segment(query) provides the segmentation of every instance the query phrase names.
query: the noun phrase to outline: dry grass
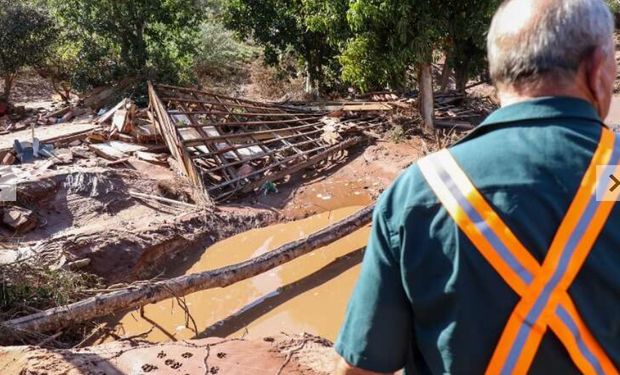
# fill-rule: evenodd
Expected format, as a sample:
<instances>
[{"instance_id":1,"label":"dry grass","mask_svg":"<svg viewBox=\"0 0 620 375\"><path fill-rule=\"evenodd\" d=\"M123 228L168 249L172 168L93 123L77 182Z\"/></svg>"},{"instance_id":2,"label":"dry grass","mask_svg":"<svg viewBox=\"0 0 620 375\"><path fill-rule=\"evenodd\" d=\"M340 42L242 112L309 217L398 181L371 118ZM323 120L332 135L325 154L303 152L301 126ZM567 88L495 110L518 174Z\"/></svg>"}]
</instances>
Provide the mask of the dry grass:
<instances>
[{"instance_id":1,"label":"dry grass","mask_svg":"<svg viewBox=\"0 0 620 375\"><path fill-rule=\"evenodd\" d=\"M101 287L101 282L99 278L90 274L62 269L53 270L48 267L37 266L36 261L29 260L0 266L0 321L9 320L39 312L43 310L68 304L90 296L94 293L88 290ZM48 336L35 333L25 333L18 335L0 335L0 345L19 344L39 344L43 341L47 344L60 347L64 346L58 339L71 342L80 340L86 329L84 325L75 327L61 335Z\"/></svg>"}]
</instances>

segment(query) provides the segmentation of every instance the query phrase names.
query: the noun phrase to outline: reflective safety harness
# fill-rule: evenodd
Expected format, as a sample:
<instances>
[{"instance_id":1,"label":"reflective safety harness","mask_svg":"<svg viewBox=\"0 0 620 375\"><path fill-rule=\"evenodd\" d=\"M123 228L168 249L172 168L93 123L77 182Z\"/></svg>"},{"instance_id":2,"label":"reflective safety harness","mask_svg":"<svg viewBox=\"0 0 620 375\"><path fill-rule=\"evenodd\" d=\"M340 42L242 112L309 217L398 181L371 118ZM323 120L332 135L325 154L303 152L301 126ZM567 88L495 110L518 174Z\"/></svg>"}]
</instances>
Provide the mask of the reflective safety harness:
<instances>
[{"instance_id":1,"label":"reflective safety harness","mask_svg":"<svg viewBox=\"0 0 620 375\"><path fill-rule=\"evenodd\" d=\"M596 200L596 183L607 185L610 173L602 173L598 182L595 168L600 165L620 165L620 145L614 147L616 137L612 131L604 127L598 147L586 172L577 193L566 214L541 265L522 244L477 190L449 152L444 150L423 159L418 164L426 180L445 208L461 230L503 279L521 298L511 315L498 343L486 372L488 374L527 374L544 334L549 326L564 345L577 368L585 374L618 374L617 369L588 329L568 293L568 289L588 256L612 209L620 189L611 192L606 189L604 199ZM620 172L620 167L611 167L611 173Z\"/></svg>"}]
</instances>

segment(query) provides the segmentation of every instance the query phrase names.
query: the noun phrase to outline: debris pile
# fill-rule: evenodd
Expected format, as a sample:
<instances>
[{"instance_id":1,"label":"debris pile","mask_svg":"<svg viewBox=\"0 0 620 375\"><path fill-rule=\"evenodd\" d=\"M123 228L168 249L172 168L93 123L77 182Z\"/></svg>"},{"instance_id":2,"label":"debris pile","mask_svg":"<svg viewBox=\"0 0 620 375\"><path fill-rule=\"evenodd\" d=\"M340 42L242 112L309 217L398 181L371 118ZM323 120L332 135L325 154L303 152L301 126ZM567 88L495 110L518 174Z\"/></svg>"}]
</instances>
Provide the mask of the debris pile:
<instances>
[{"instance_id":1,"label":"debris pile","mask_svg":"<svg viewBox=\"0 0 620 375\"><path fill-rule=\"evenodd\" d=\"M37 126L58 125L73 122L78 122L82 123L92 121L94 116L94 112L88 108L74 106L70 104L60 106L60 108L48 110L43 108L37 110L31 109L27 109L22 106L12 107L9 113L6 109L4 114L0 107L0 135L3 135Z\"/></svg>"},{"instance_id":2,"label":"debris pile","mask_svg":"<svg viewBox=\"0 0 620 375\"><path fill-rule=\"evenodd\" d=\"M491 112L499 107L487 97L474 100L468 99L465 95L454 92L449 93L439 94L435 94L435 126L439 128L454 128L464 130L471 130L487 116Z\"/></svg>"},{"instance_id":3,"label":"debris pile","mask_svg":"<svg viewBox=\"0 0 620 375\"><path fill-rule=\"evenodd\" d=\"M256 191L277 191L276 183L304 169L325 170L336 165L350 148L369 138L380 138L379 132L386 129L395 115L415 117L415 97L398 96L390 92L371 93L355 101L311 102L262 102L230 97L194 89L148 83L149 107L140 109L129 99L124 99L113 106L100 109L97 117L86 122L64 123L60 127L57 121L66 121L86 115L91 116L92 107L103 100L108 104L111 94L104 90L95 92L80 102L81 106L68 106L37 119L36 138L34 125L0 138L0 164L7 165L30 162L34 159L48 159L47 169L58 163L70 163L74 155L84 155L85 150L108 160L106 166L122 164L132 158L172 168L195 188L203 193L205 201L220 202ZM450 93L436 95L436 125L440 127L471 129L476 120L486 114L487 108L472 107L464 96ZM59 146L71 146L69 152L62 155L56 151Z\"/></svg>"},{"instance_id":4,"label":"debris pile","mask_svg":"<svg viewBox=\"0 0 620 375\"><path fill-rule=\"evenodd\" d=\"M332 163L338 154L360 142L373 127L380 126L386 121L375 112L393 111L394 107L384 103L340 103L320 107L273 104L233 98L198 90L164 85L149 85L150 112L172 155L177 162L175 167L209 198L217 203L237 195L270 186L274 182L304 169Z\"/></svg>"}]
</instances>

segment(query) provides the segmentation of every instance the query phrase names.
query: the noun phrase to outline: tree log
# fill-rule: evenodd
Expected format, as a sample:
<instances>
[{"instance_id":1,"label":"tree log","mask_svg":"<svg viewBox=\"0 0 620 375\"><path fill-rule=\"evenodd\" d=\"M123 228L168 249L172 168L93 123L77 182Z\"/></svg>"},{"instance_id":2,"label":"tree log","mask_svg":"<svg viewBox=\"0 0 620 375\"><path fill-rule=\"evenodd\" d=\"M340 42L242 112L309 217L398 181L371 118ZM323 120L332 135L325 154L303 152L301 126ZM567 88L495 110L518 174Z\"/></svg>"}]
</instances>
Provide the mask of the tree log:
<instances>
[{"instance_id":1,"label":"tree log","mask_svg":"<svg viewBox=\"0 0 620 375\"><path fill-rule=\"evenodd\" d=\"M174 297L179 297L202 290L227 286L263 273L319 248L327 245L353 232L371 222L374 203L353 215L307 237L284 245L270 252L244 262L214 270L174 278L158 282L130 287L109 293L95 296L69 305L59 307L0 323L0 331L19 334L21 332L41 332L58 331L71 325L101 317L123 310L135 308Z\"/></svg>"}]
</instances>

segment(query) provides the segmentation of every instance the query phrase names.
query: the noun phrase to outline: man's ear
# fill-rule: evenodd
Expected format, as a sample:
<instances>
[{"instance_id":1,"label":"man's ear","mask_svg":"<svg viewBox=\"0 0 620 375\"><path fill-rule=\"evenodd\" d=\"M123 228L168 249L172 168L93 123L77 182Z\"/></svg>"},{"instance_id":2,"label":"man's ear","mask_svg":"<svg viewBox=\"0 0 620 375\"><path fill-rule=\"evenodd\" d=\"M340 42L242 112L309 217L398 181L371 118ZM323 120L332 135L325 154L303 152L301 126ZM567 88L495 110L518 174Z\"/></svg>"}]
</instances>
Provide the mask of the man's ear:
<instances>
[{"instance_id":1,"label":"man's ear","mask_svg":"<svg viewBox=\"0 0 620 375\"><path fill-rule=\"evenodd\" d=\"M613 81L615 77L607 77L610 75L607 68L607 61L608 57L601 47L597 47L589 56L586 61L586 75L588 87L598 113L604 117L608 111L610 95L610 91L609 79Z\"/></svg>"}]
</instances>

